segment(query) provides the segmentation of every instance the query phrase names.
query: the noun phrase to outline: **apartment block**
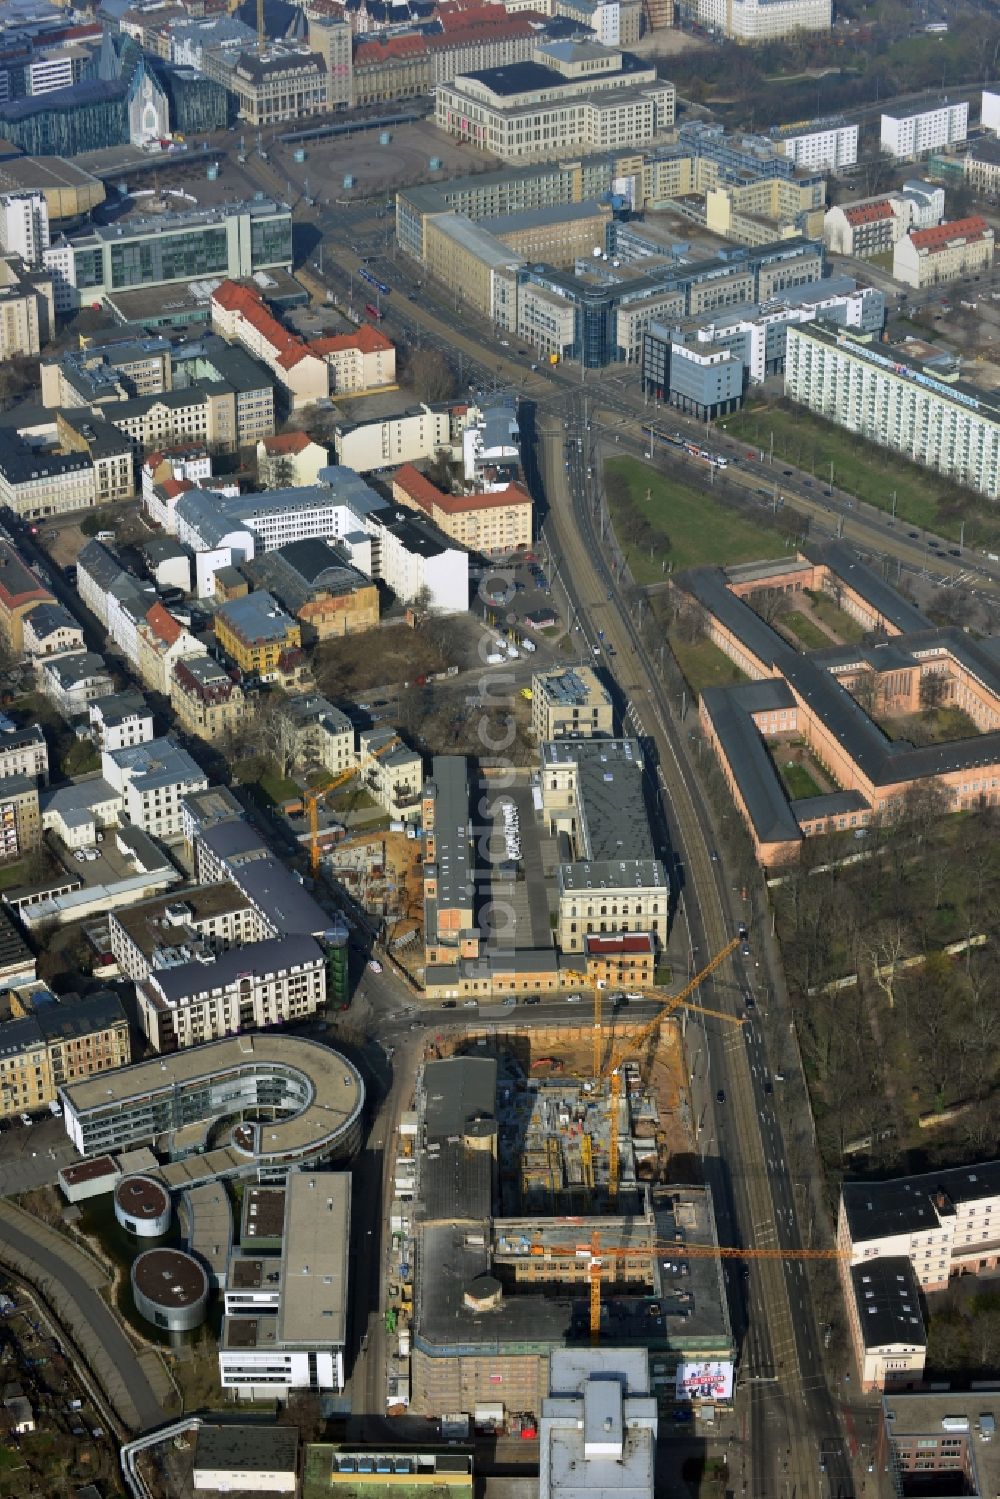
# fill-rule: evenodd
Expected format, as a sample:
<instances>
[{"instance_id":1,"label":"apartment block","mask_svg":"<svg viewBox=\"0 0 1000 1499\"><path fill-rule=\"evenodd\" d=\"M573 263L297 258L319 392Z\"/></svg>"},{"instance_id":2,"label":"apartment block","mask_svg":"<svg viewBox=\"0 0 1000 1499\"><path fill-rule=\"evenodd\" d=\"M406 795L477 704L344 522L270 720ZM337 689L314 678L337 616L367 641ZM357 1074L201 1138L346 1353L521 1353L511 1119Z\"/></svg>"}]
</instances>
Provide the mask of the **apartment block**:
<instances>
[{"instance_id":1,"label":"apartment block","mask_svg":"<svg viewBox=\"0 0 1000 1499\"><path fill-rule=\"evenodd\" d=\"M210 742L215 742L237 732L248 715L248 706L242 689L216 660L207 654L183 658L175 663L170 677L169 696L176 723L185 732Z\"/></svg>"},{"instance_id":2,"label":"apartment block","mask_svg":"<svg viewBox=\"0 0 1000 1499\"><path fill-rule=\"evenodd\" d=\"M818 119L778 128L771 131L771 137L779 151L797 166L813 170L836 172L857 164L859 126L839 116L826 119Z\"/></svg>"},{"instance_id":3,"label":"apartment block","mask_svg":"<svg viewBox=\"0 0 1000 1499\"><path fill-rule=\"evenodd\" d=\"M190 755L168 736L113 751L104 751L101 756L102 776L121 798L123 809L133 825L156 837L167 839L178 836L182 833L181 804L187 793L208 787L207 777Z\"/></svg>"},{"instance_id":4,"label":"apartment block","mask_svg":"<svg viewBox=\"0 0 1000 1499\"><path fill-rule=\"evenodd\" d=\"M418 819L424 778L423 759L419 752L405 745L393 730L375 728L358 731L359 784L385 809L393 820L413 820Z\"/></svg>"},{"instance_id":5,"label":"apartment block","mask_svg":"<svg viewBox=\"0 0 1000 1499\"><path fill-rule=\"evenodd\" d=\"M448 402L433 405L421 404L375 421L341 424L335 429L334 438L339 464L360 473L435 458L438 452L452 446L458 414Z\"/></svg>"},{"instance_id":6,"label":"apartment block","mask_svg":"<svg viewBox=\"0 0 1000 1499\"><path fill-rule=\"evenodd\" d=\"M981 216L975 215L924 229L915 229L898 241L893 253L893 278L917 289L944 284L963 278L988 273L992 268L994 252L994 231Z\"/></svg>"},{"instance_id":7,"label":"apartment block","mask_svg":"<svg viewBox=\"0 0 1000 1499\"><path fill-rule=\"evenodd\" d=\"M15 774L0 778L0 860L6 861L19 858L39 845L41 841L42 831L37 780L31 776Z\"/></svg>"},{"instance_id":8,"label":"apartment block","mask_svg":"<svg viewBox=\"0 0 1000 1499\"><path fill-rule=\"evenodd\" d=\"M927 153L964 142L967 137L969 105L967 101L951 103L944 101L928 107L919 105L897 112L882 112L880 119L880 146L896 159L911 159Z\"/></svg>"},{"instance_id":9,"label":"apartment block","mask_svg":"<svg viewBox=\"0 0 1000 1499\"><path fill-rule=\"evenodd\" d=\"M274 934L250 900L235 886L226 881L205 885L199 885L110 912L108 919L111 949L122 972L137 983L149 977L155 970L178 965L205 951L217 953L263 941Z\"/></svg>"},{"instance_id":10,"label":"apartment block","mask_svg":"<svg viewBox=\"0 0 1000 1499\"><path fill-rule=\"evenodd\" d=\"M1000 405L991 394L960 380L946 382L907 359L902 349L885 353L849 333L814 323L788 328L785 391L789 397L837 424L993 499L1000 484Z\"/></svg>"},{"instance_id":11,"label":"apartment block","mask_svg":"<svg viewBox=\"0 0 1000 1499\"><path fill-rule=\"evenodd\" d=\"M587 665L556 671L534 673L532 679L531 728L536 741L542 742L564 738L579 739L601 736L611 737L613 730L613 705L610 693L592 668Z\"/></svg>"},{"instance_id":12,"label":"apartment block","mask_svg":"<svg viewBox=\"0 0 1000 1499\"><path fill-rule=\"evenodd\" d=\"M0 714L0 777L15 775L34 777L45 785L48 781L48 758L47 745L43 730L36 724L18 728L6 714Z\"/></svg>"},{"instance_id":13,"label":"apartment block","mask_svg":"<svg viewBox=\"0 0 1000 1499\"><path fill-rule=\"evenodd\" d=\"M518 483L485 493L457 495L443 493L411 464L407 463L393 477L392 495L395 502L424 514L447 536L470 551L491 556L504 556L529 546L532 539L533 504L531 497Z\"/></svg>"},{"instance_id":14,"label":"apartment block","mask_svg":"<svg viewBox=\"0 0 1000 1499\"><path fill-rule=\"evenodd\" d=\"M243 1031L303 1020L324 1004L326 993L326 966L322 949L313 938L297 936L268 939L219 952L204 940L189 957L155 969L136 986L139 1017L144 1034L157 1052L169 1052Z\"/></svg>"},{"instance_id":15,"label":"apartment block","mask_svg":"<svg viewBox=\"0 0 1000 1499\"><path fill-rule=\"evenodd\" d=\"M214 629L219 646L236 664L242 672L270 680L293 669L301 648L301 630L299 624L284 612L273 597L264 590L222 603L214 615Z\"/></svg>"},{"instance_id":16,"label":"apartment block","mask_svg":"<svg viewBox=\"0 0 1000 1499\"><path fill-rule=\"evenodd\" d=\"M43 1108L56 1099L59 1087L128 1064L131 1060L128 1022L117 996L106 991L92 996L33 1006L29 992L25 998L12 1000L12 1018L0 1023L0 1117L6 1118Z\"/></svg>"}]
</instances>

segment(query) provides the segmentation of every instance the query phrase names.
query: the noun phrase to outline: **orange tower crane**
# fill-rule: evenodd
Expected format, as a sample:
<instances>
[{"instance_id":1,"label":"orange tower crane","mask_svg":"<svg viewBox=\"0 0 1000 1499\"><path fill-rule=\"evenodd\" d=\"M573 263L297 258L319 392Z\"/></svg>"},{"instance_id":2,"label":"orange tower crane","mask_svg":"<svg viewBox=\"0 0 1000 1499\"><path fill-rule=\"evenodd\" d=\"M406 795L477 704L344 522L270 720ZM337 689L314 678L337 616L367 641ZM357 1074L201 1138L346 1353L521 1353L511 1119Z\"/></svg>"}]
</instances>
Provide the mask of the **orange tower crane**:
<instances>
[{"instance_id":1,"label":"orange tower crane","mask_svg":"<svg viewBox=\"0 0 1000 1499\"><path fill-rule=\"evenodd\" d=\"M595 1082L610 1076L610 1099L608 1192L611 1203L617 1199L619 1175L619 1118L621 1087L621 1068L627 1057L640 1051L650 1037L655 1034L664 1020L682 1006L731 1024L743 1025L744 1017L691 1003L690 997L739 945L740 939L736 936L708 962L677 995L666 997L657 1013L632 1036L626 1038L612 1053L608 1061L602 1065L602 1033L600 1007L600 990L595 988ZM655 991L643 990L647 994L654 994L657 999L663 998Z\"/></svg>"},{"instance_id":2,"label":"orange tower crane","mask_svg":"<svg viewBox=\"0 0 1000 1499\"><path fill-rule=\"evenodd\" d=\"M346 769L321 786L309 789L304 794L303 799L306 804L309 818L310 840L310 853L309 864L311 877L315 879L319 870L320 854L318 836L319 832L318 809L319 801L364 769L381 756L400 743L398 737L394 737L357 764Z\"/></svg>"}]
</instances>

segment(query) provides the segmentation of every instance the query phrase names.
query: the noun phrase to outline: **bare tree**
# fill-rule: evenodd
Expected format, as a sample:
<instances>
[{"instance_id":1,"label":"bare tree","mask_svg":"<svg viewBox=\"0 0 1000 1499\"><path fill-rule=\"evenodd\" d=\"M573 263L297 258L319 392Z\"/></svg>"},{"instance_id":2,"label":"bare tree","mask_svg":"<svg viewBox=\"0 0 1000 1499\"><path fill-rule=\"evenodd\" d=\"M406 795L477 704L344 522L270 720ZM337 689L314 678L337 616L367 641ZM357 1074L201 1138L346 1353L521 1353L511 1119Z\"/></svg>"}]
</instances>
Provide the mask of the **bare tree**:
<instances>
[{"instance_id":1,"label":"bare tree","mask_svg":"<svg viewBox=\"0 0 1000 1499\"><path fill-rule=\"evenodd\" d=\"M897 967L903 951L904 939L902 927L899 922L883 921L863 940L863 946L871 965L871 976L886 998L890 1009L895 1007L895 987L897 979Z\"/></svg>"},{"instance_id":2,"label":"bare tree","mask_svg":"<svg viewBox=\"0 0 1000 1499\"><path fill-rule=\"evenodd\" d=\"M260 702L252 716L247 719L240 735L246 751L264 756L272 761L279 775L284 778L294 762L298 747L298 736L287 707L287 699L277 694L270 694Z\"/></svg>"},{"instance_id":3,"label":"bare tree","mask_svg":"<svg viewBox=\"0 0 1000 1499\"><path fill-rule=\"evenodd\" d=\"M437 349L424 346L417 346L407 351L403 363L403 379L421 401L433 402L451 399L457 392L457 379L446 357Z\"/></svg>"}]
</instances>

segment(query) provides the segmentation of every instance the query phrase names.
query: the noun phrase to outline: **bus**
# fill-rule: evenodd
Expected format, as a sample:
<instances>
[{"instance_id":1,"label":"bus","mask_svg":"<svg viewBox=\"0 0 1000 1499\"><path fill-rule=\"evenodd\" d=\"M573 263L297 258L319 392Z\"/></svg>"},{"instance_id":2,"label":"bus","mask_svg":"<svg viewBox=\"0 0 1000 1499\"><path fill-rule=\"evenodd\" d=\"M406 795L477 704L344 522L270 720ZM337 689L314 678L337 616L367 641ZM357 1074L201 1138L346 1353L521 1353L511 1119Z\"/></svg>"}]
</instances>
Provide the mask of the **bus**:
<instances>
[{"instance_id":1,"label":"bus","mask_svg":"<svg viewBox=\"0 0 1000 1499\"><path fill-rule=\"evenodd\" d=\"M372 304L365 304L365 313L375 322L381 322L384 316L380 309Z\"/></svg>"}]
</instances>

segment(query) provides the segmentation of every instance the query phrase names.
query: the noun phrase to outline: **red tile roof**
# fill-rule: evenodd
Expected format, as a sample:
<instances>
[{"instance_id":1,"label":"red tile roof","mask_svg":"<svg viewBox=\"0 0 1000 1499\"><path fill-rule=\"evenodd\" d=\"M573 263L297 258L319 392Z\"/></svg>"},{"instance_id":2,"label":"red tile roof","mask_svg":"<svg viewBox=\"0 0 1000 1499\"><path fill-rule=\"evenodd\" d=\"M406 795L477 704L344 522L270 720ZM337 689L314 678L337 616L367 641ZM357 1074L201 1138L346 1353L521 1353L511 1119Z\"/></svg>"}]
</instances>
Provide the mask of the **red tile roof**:
<instances>
[{"instance_id":1,"label":"red tile roof","mask_svg":"<svg viewBox=\"0 0 1000 1499\"><path fill-rule=\"evenodd\" d=\"M653 952L650 935L643 933L630 934L621 933L608 935L585 935L586 953L597 955L614 955L622 953L640 953L645 954Z\"/></svg>"},{"instance_id":2,"label":"red tile roof","mask_svg":"<svg viewBox=\"0 0 1000 1499\"><path fill-rule=\"evenodd\" d=\"M284 454L301 452L310 445L311 439L307 433L300 431L295 431L264 438L265 451L269 454Z\"/></svg>"},{"instance_id":3,"label":"red tile roof","mask_svg":"<svg viewBox=\"0 0 1000 1499\"><path fill-rule=\"evenodd\" d=\"M854 227L868 223L887 220L893 217L893 209L887 201L882 200L876 203L862 204L845 208L844 213L849 223Z\"/></svg>"},{"instance_id":4,"label":"red tile roof","mask_svg":"<svg viewBox=\"0 0 1000 1499\"><path fill-rule=\"evenodd\" d=\"M175 498L184 493L198 487L191 480L170 478L161 482L159 487L167 498Z\"/></svg>"},{"instance_id":5,"label":"red tile roof","mask_svg":"<svg viewBox=\"0 0 1000 1499\"><path fill-rule=\"evenodd\" d=\"M145 618L154 634L168 646L176 643L182 633L182 627L165 608L161 603L157 602L147 612Z\"/></svg>"},{"instance_id":6,"label":"red tile roof","mask_svg":"<svg viewBox=\"0 0 1000 1499\"><path fill-rule=\"evenodd\" d=\"M933 253L940 252L956 241L964 239L969 242L976 242L992 231L984 219L977 214L959 220L948 222L926 229L912 231L910 237L915 248Z\"/></svg>"},{"instance_id":7,"label":"red tile roof","mask_svg":"<svg viewBox=\"0 0 1000 1499\"><path fill-rule=\"evenodd\" d=\"M352 349L356 349L363 354L386 352L394 348L392 341L384 334L369 324L364 324L347 333L310 340L308 347L315 353L322 356Z\"/></svg>"},{"instance_id":8,"label":"red tile roof","mask_svg":"<svg viewBox=\"0 0 1000 1499\"><path fill-rule=\"evenodd\" d=\"M403 58L424 56L427 51L427 40L421 36L400 36L389 38L385 41L371 40L359 44L354 54L354 69L366 65L376 65L392 58Z\"/></svg>"},{"instance_id":9,"label":"red tile roof","mask_svg":"<svg viewBox=\"0 0 1000 1499\"><path fill-rule=\"evenodd\" d=\"M404 464L394 476L393 483L399 486L424 512L431 514L434 507L449 515L466 513L513 504L531 504L531 496L516 483L497 491L461 496L447 494L441 491L411 464Z\"/></svg>"}]
</instances>

